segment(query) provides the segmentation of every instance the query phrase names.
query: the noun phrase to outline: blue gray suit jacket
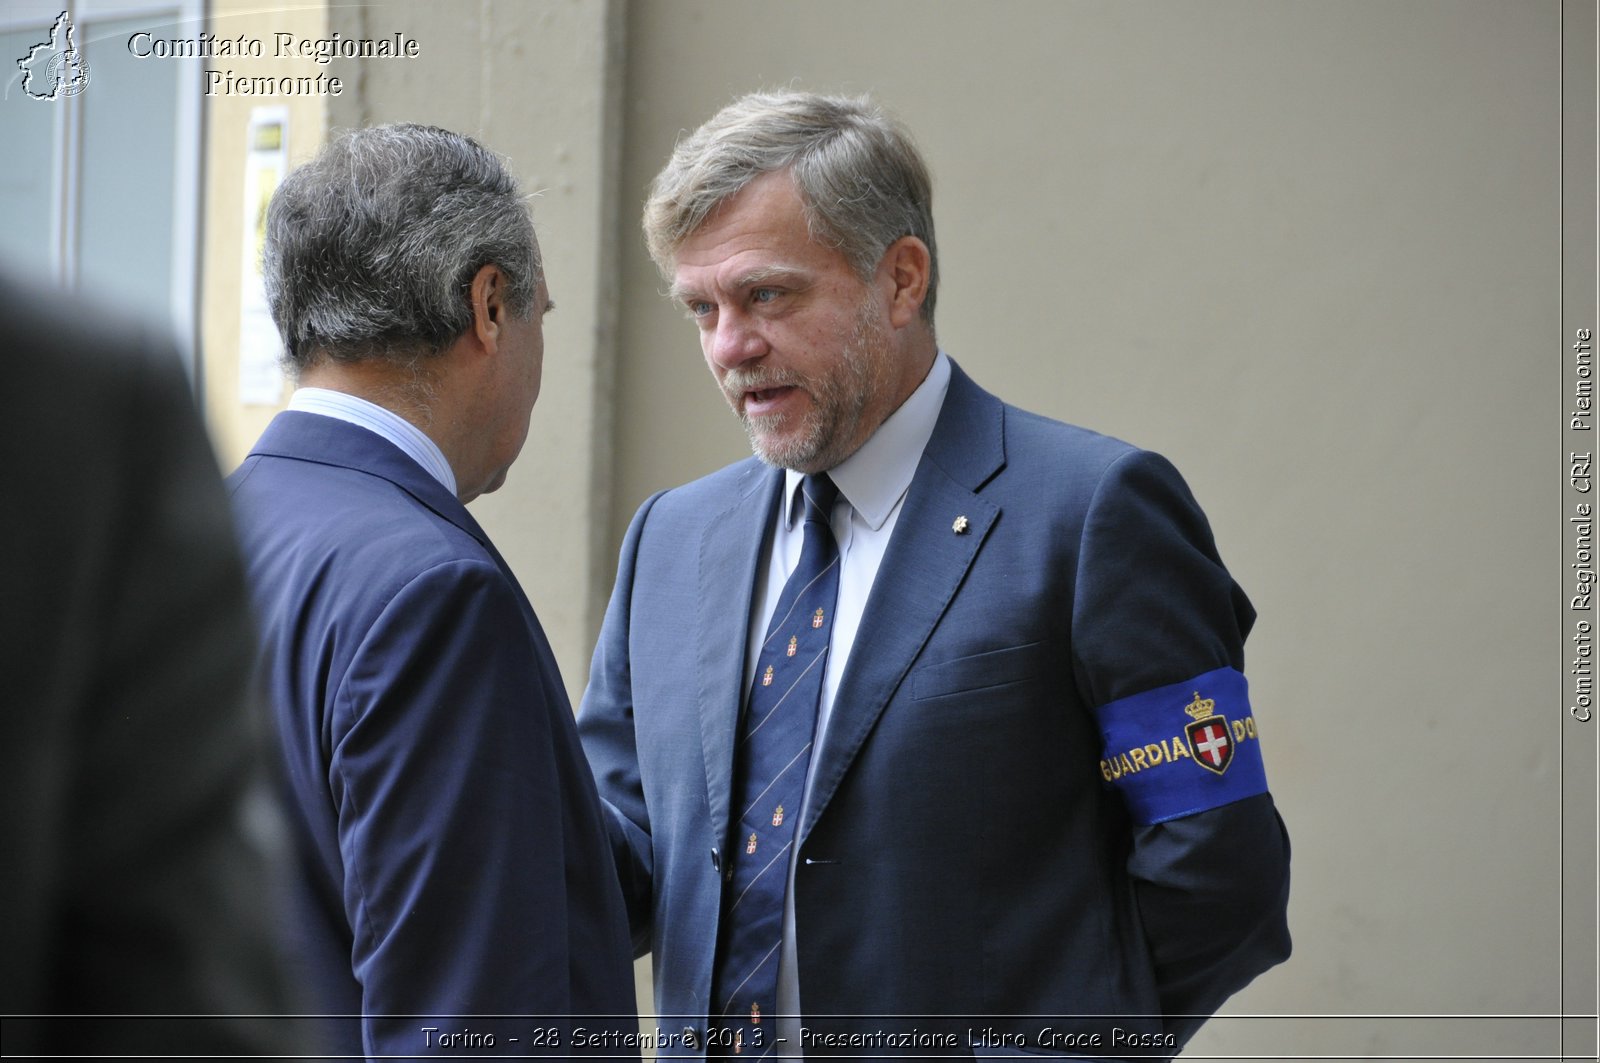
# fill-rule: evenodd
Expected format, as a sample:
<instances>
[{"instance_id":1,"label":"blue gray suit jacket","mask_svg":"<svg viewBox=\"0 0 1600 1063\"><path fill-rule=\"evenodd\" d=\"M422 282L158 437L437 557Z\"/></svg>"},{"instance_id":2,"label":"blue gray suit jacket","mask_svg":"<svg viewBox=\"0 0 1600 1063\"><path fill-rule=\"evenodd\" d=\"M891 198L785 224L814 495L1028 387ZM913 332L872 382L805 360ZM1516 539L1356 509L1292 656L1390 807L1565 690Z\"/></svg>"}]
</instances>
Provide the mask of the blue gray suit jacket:
<instances>
[{"instance_id":1,"label":"blue gray suit jacket","mask_svg":"<svg viewBox=\"0 0 1600 1063\"><path fill-rule=\"evenodd\" d=\"M1264 784L1242 787L1199 766L1185 729L1216 686L1243 784L1260 738L1242 692L1243 642L1255 613L1218 558L1207 522L1177 473L1164 459L1103 436L1016 410L984 392L957 367L871 593L825 735L812 761L813 794L798 829L794 892L799 988L805 1027L818 1034L939 1031L961 1042L1145 1059L1175 1050L1224 999L1287 955L1288 841ZM659 1011L676 1018L665 1053L693 1054L705 1038L730 819L735 724L742 702L752 595L783 476L751 459L647 501L631 523L578 726L613 821L613 839L638 951L653 952ZM805 1053L938 1055L924 1048L816 1039Z\"/></svg>"},{"instance_id":2,"label":"blue gray suit jacket","mask_svg":"<svg viewBox=\"0 0 1600 1063\"><path fill-rule=\"evenodd\" d=\"M318 1012L367 1016L338 1028L334 1050L347 1053L429 1055L440 1052L440 1035L468 1033L456 1050L568 1054L546 1031L562 1016L621 1016L611 1026L637 1031L626 921L608 850L602 808L580 748L558 668L535 614L508 567L464 506L406 455L372 432L331 418L287 411L275 419L229 483L265 647L261 663L284 753L291 818L304 857L297 953Z\"/></svg>"}]
</instances>

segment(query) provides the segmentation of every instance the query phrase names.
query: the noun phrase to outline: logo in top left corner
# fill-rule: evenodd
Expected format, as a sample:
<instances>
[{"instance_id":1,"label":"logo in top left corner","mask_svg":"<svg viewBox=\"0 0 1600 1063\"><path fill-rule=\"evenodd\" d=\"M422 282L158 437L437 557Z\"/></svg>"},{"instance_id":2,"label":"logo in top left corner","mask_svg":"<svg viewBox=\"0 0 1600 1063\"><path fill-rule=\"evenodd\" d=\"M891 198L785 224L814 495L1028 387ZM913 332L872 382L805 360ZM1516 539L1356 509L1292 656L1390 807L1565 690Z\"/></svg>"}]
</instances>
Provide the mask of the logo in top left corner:
<instances>
[{"instance_id":1,"label":"logo in top left corner","mask_svg":"<svg viewBox=\"0 0 1600 1063\"><path fill-rule=\"evenodd\" d=\"M90 79L89 64L76 44L76 32L68 13L63 11L52 26L49 39L34 46L15 63L22 72L22 89L28 97L39 100L53 100L77 95L87 87Z\"/></svg>"}]
</instances>

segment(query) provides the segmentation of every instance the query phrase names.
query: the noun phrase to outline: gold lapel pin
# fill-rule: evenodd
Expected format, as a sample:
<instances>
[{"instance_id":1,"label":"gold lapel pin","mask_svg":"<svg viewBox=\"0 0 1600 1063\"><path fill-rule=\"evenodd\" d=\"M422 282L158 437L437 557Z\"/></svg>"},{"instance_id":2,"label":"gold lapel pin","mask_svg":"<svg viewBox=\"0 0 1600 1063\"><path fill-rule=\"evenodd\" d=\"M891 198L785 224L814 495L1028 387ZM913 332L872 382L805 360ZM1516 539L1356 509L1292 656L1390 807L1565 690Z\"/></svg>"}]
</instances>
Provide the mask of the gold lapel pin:
<instances>
[{"instance_id":1,"label":"gold lapel pin","mask_svg":"<svg viewBox=\"0 0 1600 1063\"><path fill-rule=\"evenodd\" d=\"M968 519L964 514L956 518L952 525L952 530L956 535L961 535L967 532L969 525Z\"/></svg>"}]
</instances>

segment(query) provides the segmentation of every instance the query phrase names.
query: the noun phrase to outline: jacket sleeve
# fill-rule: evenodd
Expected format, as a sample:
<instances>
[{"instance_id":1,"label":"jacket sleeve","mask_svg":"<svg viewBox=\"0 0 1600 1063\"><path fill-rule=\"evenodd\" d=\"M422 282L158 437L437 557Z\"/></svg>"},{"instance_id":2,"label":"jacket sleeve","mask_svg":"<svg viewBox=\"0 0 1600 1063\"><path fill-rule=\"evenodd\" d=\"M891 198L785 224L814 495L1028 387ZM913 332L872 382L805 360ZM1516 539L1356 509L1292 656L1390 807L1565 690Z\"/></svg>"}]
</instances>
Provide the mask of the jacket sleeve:
<instances>
[{"instance_id":1,"label":"jacket sleeve","mask_svg":"<svg viewBox=\"0 0 1600 1063\"><path fill-rule=\"evenodd\" d=\"M1104 742L1100 773L1128 808L1132 834L1128 867L1168 1030L1181 1045L1227 998L1289 955L1286 915L1289 851L1287 836L1267 788L1259 730L1243 673L1243 642L1254 621L1254 609L1220 561L1207 521L1176 470L1158 455L1135 451L1112 463L1097 486L1084 526L1073 609L1075 670L1086 704L1092 705Z\"/></svg>"},{"instance_id":2,"label":"jacket sleeve","mask_svg":"<svg viewBox=\"0 0 1600 1063\"><path fill-rule=\"evenodd\" d=\"M580 740L588 757L607 816L611 843L626 904L636 958L649 951L651 941L653 860L649 813L643 791L634 722L630 654L632 601L639 547L649 512L660 495L656 494L643 504L628 528L619 559L619 570L592 663L590 677L577 718Z\"/></svg>"},{"instance_id":3,"label":"jacket sleeve","mask_svg":"<svg viewBox=\"0 0 1600 1063\"><path fill-rule=\"evenodd\" d=\"M571 1014L562 804L552 713L538 661L517 591L487 559L463 559L436 565L415 576L394 595L368 629L340 684L333 705L329 778L345 875L344 906L353 933L352 968L362 988L363 1038L368 1055L420 1056L439 1050L438 1033L494 1033L497 1048L474 1051L537 1053L552 1047L539 1040L551 1017Z\"/></svg>"}]
</instances>

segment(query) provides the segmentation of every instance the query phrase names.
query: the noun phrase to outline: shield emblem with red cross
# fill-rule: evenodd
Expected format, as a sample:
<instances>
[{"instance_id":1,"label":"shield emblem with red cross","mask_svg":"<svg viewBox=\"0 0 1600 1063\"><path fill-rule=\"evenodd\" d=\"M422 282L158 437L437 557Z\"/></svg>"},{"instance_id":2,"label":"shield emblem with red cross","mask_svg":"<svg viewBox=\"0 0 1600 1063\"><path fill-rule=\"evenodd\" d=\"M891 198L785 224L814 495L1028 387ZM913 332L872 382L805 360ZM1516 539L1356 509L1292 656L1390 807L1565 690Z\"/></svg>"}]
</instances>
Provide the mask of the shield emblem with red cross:
<instances>
[{"instance_id":1,"label":"shield emblem with red cross","mask_svg":"<svg viewBox=\"0 0 1600 1063\"><path fill-rule=\"evenodd\" d=\"M1214 715L1192 722L1186 726L1185 731L1194 761L1207 770L1219 775L1223 774L1233 759L1234 745L1227 720L1223 716Z\"/></svg>"}]
</instances>

